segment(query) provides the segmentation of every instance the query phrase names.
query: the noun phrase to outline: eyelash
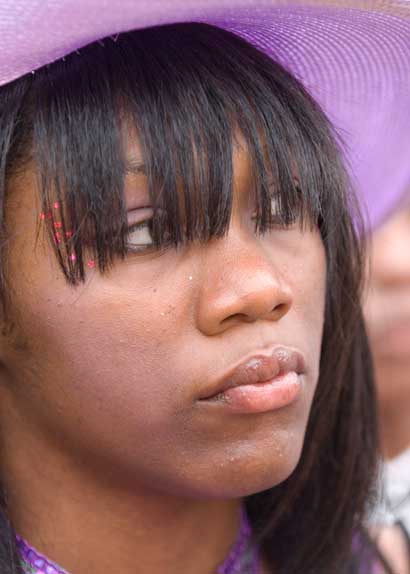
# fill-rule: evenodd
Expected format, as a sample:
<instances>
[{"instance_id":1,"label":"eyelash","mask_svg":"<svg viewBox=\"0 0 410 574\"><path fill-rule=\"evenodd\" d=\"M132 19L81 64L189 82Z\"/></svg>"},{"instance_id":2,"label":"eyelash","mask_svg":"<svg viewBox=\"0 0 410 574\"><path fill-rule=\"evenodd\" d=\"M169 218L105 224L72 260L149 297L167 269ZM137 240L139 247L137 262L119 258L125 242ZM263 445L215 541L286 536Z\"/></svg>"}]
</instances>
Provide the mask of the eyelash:
<instances>
[{"instance_id":1,"label":"eyelash","mask_svg":"<svg viewBox=\"0 0 410 574\"><path fill-rule=\"evenodd\" d=\"M275 197L272 197L271 202L271 221L270 228L288 228L294 225L298 221L301 216L301 208L297 213L293 213L293 217L289 222L285 224L282 217L277 211L277 201ZM251 218L255 221L258 219L256 215ZM302 208L302 206L299 207Z\"/></svg>"},{"instance_id":2,"label":"eyelash","mask_svg":"<svg viewBox=\"0 0 410 574\"><path fill-rule=\"evenodd\" d=\"M128 242L128 238L137 231L147 229L149 234L151 235L151 228L152 218L148 218L129 227L127 235L126 246L128 253L146 253L157 249L153 240L149 243L142 243L138 246L132 244ZM275 205L275 199L272 199L272 208L273 210L271 227L274 228L287 227L291 227L297 220L299 216L295 216L289 224L285 226L283 222L279 216L275 215L276 210L274 209ZM256 220L256 215L251 219Z\"/></svg>"}]
</instances>

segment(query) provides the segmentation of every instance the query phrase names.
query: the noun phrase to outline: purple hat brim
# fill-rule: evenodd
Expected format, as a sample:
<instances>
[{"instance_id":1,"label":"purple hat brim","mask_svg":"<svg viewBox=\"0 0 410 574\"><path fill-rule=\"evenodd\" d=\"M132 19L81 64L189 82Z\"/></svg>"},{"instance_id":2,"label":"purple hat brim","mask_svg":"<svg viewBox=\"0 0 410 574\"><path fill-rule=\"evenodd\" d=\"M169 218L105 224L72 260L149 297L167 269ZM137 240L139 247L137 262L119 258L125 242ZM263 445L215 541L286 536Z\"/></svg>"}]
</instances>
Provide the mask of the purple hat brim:
<instances>
[{"instance_id":1,"label":"purple hat brim","mask_svg":"<svg viewBox=\"0 0 410 574\"><path fill-rule=\"evenodd\" d=\"M200 21L224 27L242 36L282 63L299 78L327 113L342 141L346 158L355 186L367 212L370 227L375 227L391 212L410 187L410 0L389 1L382 0L350 2L333 1L233 0L143 0L8 0L0 0L0 86L50 63L99 39L116 35L127 30L174 22Z\"/></svg>"}]
</instances>

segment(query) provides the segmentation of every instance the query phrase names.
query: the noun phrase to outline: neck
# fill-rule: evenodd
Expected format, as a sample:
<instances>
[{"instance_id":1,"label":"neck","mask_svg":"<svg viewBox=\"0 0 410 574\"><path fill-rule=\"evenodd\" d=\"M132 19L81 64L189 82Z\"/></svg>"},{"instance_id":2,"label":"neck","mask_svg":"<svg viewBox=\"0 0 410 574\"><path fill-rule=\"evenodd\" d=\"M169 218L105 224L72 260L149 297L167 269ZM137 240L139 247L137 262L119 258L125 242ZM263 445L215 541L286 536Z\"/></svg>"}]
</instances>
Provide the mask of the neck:
<instances>
[{"instance_id":1,"label":"neck","mask_svg":"<svg viewBox=\"0 0 410 574\"><path fill-rule=\"evenodd\" d=\"M154 574L211 574L224 559L237 536L240 520L240 501L186 499L154 491L136 484L132 488L105 483L82 469L82 465L74 464L67 455L44 448L41 442L24 435L24 441L14 440L13 448L3 455L2 468L5 477L11 477L5 483L9 504L9 512L16 531L40 552L69 572L81 573L115 571L124 574L135 574L137 564L138 572Z\"/></svg>"},{"instance_id":2,"label":"neck","mask_svg":"<svg viewBox=\"0 0 410 574\"><path fill-rule=\"evenodd\" d=\"M410 405L404 401L400 404L395 403L394 408L388 408L380 409L379 416L379 428L382 452L385 459L390 459L397 456L410 447Z\"/></svg>"}]
</instances>

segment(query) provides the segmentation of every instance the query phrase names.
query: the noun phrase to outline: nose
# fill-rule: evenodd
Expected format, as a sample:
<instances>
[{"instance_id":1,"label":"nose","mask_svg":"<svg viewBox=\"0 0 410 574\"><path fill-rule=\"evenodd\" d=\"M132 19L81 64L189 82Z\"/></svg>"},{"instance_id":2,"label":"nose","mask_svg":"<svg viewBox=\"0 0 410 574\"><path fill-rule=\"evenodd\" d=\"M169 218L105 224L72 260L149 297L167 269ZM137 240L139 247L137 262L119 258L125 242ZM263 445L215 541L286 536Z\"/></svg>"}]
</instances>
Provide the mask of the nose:
<instances>
[{"instance_id":1,"label":"nose","mask_svg":"<svg viewBox=\"0 0 410 574\"><path fill-rule=\"evenodd\" d=\"M279 265L261 246L255 236L247 241L230 238L229 236L213 241L203 249L207 252L204 257L197 318L199 329L206 335L216 335L242 323L252 323L259 320L278 321L287 314L292 305L292 290Z\"/></svg>"}]
</instances>

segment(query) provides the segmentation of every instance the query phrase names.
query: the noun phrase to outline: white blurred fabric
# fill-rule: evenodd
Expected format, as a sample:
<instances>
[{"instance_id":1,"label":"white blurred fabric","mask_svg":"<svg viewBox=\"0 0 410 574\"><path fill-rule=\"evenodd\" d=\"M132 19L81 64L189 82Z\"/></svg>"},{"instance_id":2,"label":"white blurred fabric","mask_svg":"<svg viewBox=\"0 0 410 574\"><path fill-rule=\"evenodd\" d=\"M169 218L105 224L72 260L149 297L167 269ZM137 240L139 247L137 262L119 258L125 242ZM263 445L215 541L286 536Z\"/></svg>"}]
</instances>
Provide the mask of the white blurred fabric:
<instances>
[{"instance_id":1,"label":"white blurred fabric","mask_svg":"<svg viewBox=\"0 0 410 574\"><path fill-rule=\"evenodd\" d=\"M380 499L376 508L371 517L371 522L382 525L391 525L398 521L402 522L408 532L410 533L410 448L405 451L395 458L383 463Z\"/></svg>"}]
</instances>

